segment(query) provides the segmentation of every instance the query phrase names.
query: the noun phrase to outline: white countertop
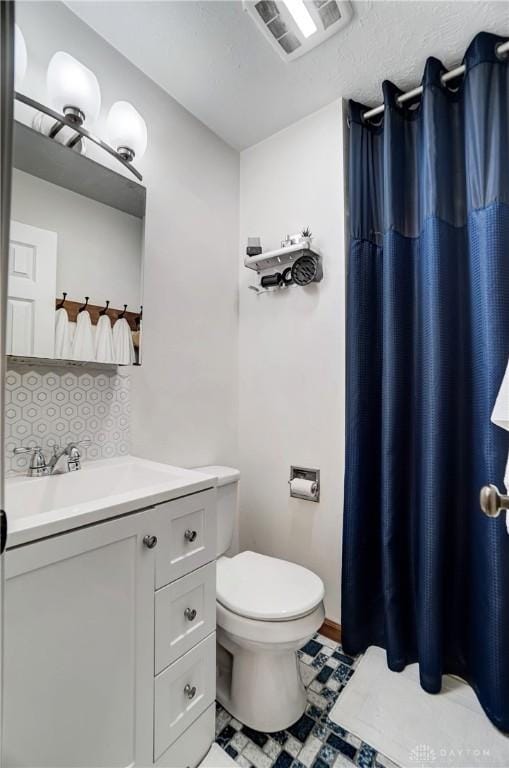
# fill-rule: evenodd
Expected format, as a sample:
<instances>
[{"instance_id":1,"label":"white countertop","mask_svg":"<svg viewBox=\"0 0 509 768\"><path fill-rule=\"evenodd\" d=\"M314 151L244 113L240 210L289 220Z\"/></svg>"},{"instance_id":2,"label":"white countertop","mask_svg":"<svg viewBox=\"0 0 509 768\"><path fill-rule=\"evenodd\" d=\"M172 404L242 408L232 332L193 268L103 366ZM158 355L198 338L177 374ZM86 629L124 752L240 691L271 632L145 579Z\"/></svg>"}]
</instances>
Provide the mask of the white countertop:
<instances>
[{"instance_id":1,"label":"white countertop","mask_svg":"<svg viewBox=\"0 0 509 768\"><path fill-rule=\"evenodd\" d=\"M216 486L216 479L198 472L134 457L129 456L83 463L81 470L38 478L21 477L7 478L5 485L5 502L8 524L7 549L12 548L26 543L141 509Z\"/></svg>"}]
</instances>

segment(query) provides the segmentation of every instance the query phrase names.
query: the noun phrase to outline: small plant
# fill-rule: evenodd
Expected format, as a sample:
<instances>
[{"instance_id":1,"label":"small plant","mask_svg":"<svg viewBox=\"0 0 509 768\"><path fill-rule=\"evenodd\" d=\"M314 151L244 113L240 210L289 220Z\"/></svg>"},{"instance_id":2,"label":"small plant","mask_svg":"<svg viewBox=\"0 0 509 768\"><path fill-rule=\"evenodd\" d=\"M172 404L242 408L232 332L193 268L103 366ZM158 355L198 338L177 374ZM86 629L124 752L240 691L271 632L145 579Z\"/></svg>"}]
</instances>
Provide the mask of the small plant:
<instances>
[{"instance_id":1,"label":"small plant","mask_svg":"<svg viewBox=\"0 0 509 768\"><path fill-rule=\"evenodd\" d=\"M312 233L308 226L301 231L301 236L306 239L310 238L312 237Z\"/></svg>"}]
</instances>

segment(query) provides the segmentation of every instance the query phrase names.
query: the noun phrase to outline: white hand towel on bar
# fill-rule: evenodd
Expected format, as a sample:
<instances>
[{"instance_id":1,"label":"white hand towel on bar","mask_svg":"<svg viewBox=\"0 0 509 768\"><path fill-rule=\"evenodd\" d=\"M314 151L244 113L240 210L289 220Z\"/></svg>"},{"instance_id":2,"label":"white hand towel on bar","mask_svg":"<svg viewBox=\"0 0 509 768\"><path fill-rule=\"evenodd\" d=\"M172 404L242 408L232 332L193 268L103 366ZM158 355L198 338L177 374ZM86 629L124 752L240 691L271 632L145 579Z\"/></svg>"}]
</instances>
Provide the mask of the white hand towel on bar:
<instances>
[{"instance_id":1,"label":"white hand towel on bar","mask_svg":"<svg viewBox=\"0 0 509 768\"><path fill-rule=\"evenodd\" d=\"M131 329L125 318L118 318L113 327L113 335L114 357L116 363L122 365L129 365L135 363L135 355Z\"/></svg>"},{"instance_id":2,"label":"white hand towel on bar","mask_svg":"<svg viewBox=\"0 0 509 768\"><path fill-rule=\"evenodd\" d=\"M95 361L95 353L94 336L92 330L92 324L90 315L87 310L78 313L76 327L72 347L72 359L86 361Z\"/></svg>"},{"instance_id":3,"label":"white hand towel on bar","mask_svg":"<svg viewBox=\"0 0 509 768\"><path fill-rule=\"evenodd\" d=\"M67 310L63 307L56 310L55 317L55 348L54 350L55 358L69 360L71 357L71 330Z\"/></svg>"},{"instance_id":4,"label":"white hand towel on bar","mask_svg":"<svg viewBox=\"0 0 509 768\"><path fill-rule=\"evenodd\" d=\"M498 393L494 408L491 417L491 421L498 426L509 431L509 360L502 383ZM506 467L504 480L507 492L509 493L509 456ZM506 527L509 534L509 509L506 513Z\"/></svg>"},{"instance_id":5,"label":"white hand towel on bar","mask_svg":"<svg viewBox=\"0 0 509 768\"><path fill-rule=\"evenodd\" d=\"M97 362L110 363L114 363L113 338L111 323L110 319L106 314L100 316L96 328L95 351Z\"/></svg>"}]
</instances>

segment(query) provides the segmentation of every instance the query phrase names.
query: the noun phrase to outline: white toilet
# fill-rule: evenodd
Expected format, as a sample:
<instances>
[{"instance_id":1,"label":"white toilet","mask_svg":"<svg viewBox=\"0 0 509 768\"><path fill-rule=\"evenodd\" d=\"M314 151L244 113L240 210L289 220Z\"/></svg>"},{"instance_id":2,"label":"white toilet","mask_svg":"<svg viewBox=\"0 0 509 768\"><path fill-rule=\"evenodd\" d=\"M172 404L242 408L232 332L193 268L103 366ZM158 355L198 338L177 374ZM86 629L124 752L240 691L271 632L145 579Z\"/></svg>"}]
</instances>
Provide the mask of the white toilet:
<instances>
[{"instance_id":1,"label":"white toilet","mask_svg":"<svg viewBox=\"0 0 509 768\"><path fill-rule=\"evenodd\" d=\"M317 575L297 564L247 551L230 558L223 555L231 546L236 518L239 471L228 467L208 466L197 470L218 477L217 502L217 578L216 601L217 625L217 700L238 720L254 729L266 732L283 730L299 719L306 707L306 694L300 675L296 651L310 639L322 624L325 616L323 603L324 585Z\"/></svg>"}]
</instances>

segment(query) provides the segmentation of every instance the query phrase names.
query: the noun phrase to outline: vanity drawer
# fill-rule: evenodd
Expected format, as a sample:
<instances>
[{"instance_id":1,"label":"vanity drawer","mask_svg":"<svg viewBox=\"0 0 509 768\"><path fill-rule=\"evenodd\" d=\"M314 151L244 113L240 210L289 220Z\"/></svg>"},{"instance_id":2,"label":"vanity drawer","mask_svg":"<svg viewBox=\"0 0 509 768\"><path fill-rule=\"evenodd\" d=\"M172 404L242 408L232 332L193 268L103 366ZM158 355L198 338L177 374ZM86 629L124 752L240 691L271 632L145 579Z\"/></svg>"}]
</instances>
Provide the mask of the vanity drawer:
<instances>
[{"instance_id":1,"label":"vanity drawer","mask_svg":"<svg viewBox=\"0 0 509 768\"><path fill-rule=\"evenodd\" d=\"M216 670L215 664L216 636L214 632L155 678L154 737L154 761L158 760L165 750L214 702Z\"/></svg>"},{"instance_id":2,"label":"vanity drawer","mask_svg":"<svg viewBox=\"0 0 509 768\"><path fill-rule=\"evenodd\" d=\"M216 551L216 492L214 488L206 491L198 493L158 505L154 511L155 531L158 541L155 551L156 561L156 573L155 578L156 590L215 559Z\"/></svg>"},{"instance_id":3,"label":"vanity drawer","mask_svg":"<svg viewBox=\"0 0 509 768\"><path fill-rule=\"evenodd\" d=\"M196 768L208 752L214 740L215 730L215 704L211 704L207 709L163 754L156 762L157 768Z\"/></svg>"},{"instance_id":4,"label":"vanity drawer","mask_svg":"<svg viewBox=\"0 0 509 768\"><path fill-rule=\"evenodd\" d=\"M215 562L212 562L158 590L155 595L155 674L160 672L215 630L216 614L216 571Z\"/></svg>"}]
</instances>

